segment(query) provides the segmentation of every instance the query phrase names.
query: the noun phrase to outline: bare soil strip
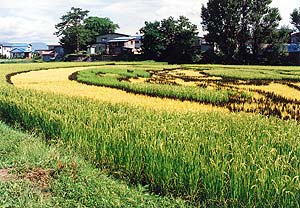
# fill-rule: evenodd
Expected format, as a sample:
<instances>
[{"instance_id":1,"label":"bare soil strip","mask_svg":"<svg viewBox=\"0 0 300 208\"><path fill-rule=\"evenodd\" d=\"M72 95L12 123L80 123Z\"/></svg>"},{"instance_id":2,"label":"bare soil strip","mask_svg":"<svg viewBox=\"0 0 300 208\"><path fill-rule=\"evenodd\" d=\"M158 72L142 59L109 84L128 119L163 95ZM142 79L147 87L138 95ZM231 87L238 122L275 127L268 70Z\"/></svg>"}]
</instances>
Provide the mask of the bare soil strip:
<instances>
[{"instance_id":1,"label":"bare soil strip","mask_svg":"<svg viewBox=\"0 0 300 208\"><path fill-rule=\"evenodd\" d=\"M0 169L0 182L7 181L11 179L11 175L9 173L9 169Z\"/></svg>"}]
</instances>

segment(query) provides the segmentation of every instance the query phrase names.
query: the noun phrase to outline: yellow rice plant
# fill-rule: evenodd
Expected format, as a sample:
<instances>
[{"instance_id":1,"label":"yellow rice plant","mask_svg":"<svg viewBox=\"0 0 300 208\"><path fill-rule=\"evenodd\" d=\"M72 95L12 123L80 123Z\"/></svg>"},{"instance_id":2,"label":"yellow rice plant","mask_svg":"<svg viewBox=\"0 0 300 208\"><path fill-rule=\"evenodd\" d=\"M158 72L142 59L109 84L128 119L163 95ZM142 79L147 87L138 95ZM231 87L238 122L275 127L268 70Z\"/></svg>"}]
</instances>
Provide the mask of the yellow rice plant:
<instances>
[{"instance_id":1,"label":"yellow rice plant","mask_svg":"<svg viewBox=\"0 0 300 208\"><path fill-rule=\"evenodd\" d=\"M135 106L140 106L157 110L161 110L185 112L210 112L214 111L223 112L228 112L228 110L220 107L215 107L211 105L200 104L195 102L183 101L185 102L164 98L159 98L140 95L136 95L120 90L109 88L84 85L68 79L69 75L77 71L88 69L87 67L77 67L73 68L63 68L39 71L35 71L27 73L23 73L12 77L12 81L16 87L27 89L33 89L39 91L62 94L70 96L90 98L104 102L129 104Z\"/></svg>"}]
</instances>

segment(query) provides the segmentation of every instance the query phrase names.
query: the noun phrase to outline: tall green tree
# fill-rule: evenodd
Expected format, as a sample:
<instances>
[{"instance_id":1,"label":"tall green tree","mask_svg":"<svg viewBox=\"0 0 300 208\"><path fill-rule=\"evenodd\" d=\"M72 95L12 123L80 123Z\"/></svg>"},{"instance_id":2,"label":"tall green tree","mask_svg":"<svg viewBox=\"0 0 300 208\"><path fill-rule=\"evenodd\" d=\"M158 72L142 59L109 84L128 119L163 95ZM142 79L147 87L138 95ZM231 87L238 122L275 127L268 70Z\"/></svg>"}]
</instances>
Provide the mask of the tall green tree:
<instances>
[{"instance_id":1,"label":"tall green tree","mask_svg":"<svg viewBox=\"0 0 300 208\"><path fill-rule=\"evenodd\" d=\"M275 30L271 37L270 35L266 41L268 43L273 43L268 45L267 50L265 50L263 56L266 60L266 64L276 65L280 65L288 63L288 51L286 45L286 43L288 43L290 39L290 33L293 31L287 26L283 26L280 28Z\"/></svg>"},{"instance_id":2,"label":"tall green tree","mask_svg":"<svg viewBox=\"0 0 300 208\"><path fill-rule=\"evenodd\" d=\"M89 30L89 43L93 43L98 35L102 35L115 32L118 28L119 30L119 26L120 25L116 24L108 18L107 17L103 18L94 16L90 17L89 17L84 20L84 27L88 32Z\"/></svg>"},{"instance_id":3,"label":"tall green tree","mask_svg":"<svg viewBox=\"0 0 300 208\"><path fill-rule=\"evenodd\" d=\"M67 53L76 52L77 50L77 52L85 48L87 40L88 35L88 31L85 29L83 24L84 20L88 15L89 11L87 10L83 10L80 8L76 8L72 7L71 10L61 17L61 22L56 25L55 26L56 30L55 35L56 35L61 38L60 39L61 44L63 45Z\"/></svg>"},{"instance_id":4,"label":"tall green tree","mask_svg":"<svg viewBox=\"0 0 300 208\"><path fill-rule=\"evenodd\" d=\"M145 26L139 31L143 34L143 41L142 50L146 58L152 60L160 60L162 55L166 49L167 45L166 41L164 40L164 36L160 29L161 26L159 21L154 21L156 22L145 22Z\"/></svg>"},{"instance_id":5,"label":"tall green tree","mask_svg":"<svg viewBox=\"0 0 300 208\"><path fill-rule=\"evenodd\" d=\"M250 24L251 8L248 1L247 0L243 1L240 1L239 10L237 10L240 17L240 21L238 30L237 35L238 33L237 37L238 47L236 57L239 61L241 63L247 63L246 58L249 54L249 41L251 38Z\"/></svg>"},{"instance_id":6,"label":"tall green tree","mask_svg":"<svg viewBox=\"0 0 300 208\"><path fill-rule=\"evenodd\" d=\"M153 22L145 22L145 26L140 30L143 35L143 44L142 48L146 58L151 59L162 61L166 61L170 63L189 63L194 61L195 55L195 47L193 47L197 39L197 26L191 23L187 17L181 16L177 20L171 17L164 19L160 22L157 21Z\"/></svg>"},{"instance_id":7,"label":"tall green tree","mask_svg":"<svg viewBox=\"0 0 300 208\"><path fill-rule=\"evenodd\" d=\"M251 4L250 27L253 29L251 30L252 36L252 41L251 39L252 45L252 50L254 58L256 58L261 52L261 48L262 44L271 44L274 40L274 44L277 40L274 38L269 38L273 36L274 36L281 20L281 17L278 8L272 8L269 6L272 2L272 0L252 0Z\"/></svg>"},{"instance_id":8,"label":"tall green tree","mask_svg":"<svg viewBox=\"0 0 300 208\"><path fill-rule=\"evenodd\" d=\"M225 60L232 62L237 51L238 45L238 37L240 30L239 26L240 22L240 1L216 0L209 0L206 7L203 4L201 13L203 29L209 33L205 37L207 41L216 43Z\"/></svg>"},{"instance_id":9,"label":"tall green tree","mask_svg":"<svg viewBox=\"0 0 300 208\"><path fill-rule=\"evenodd\" d=\"M249 57L257 58L261 52L262 45L265 44L269 37L273 35L278 27L281 18L278 9L269 7L273 0L209 0L206 7L203 4L201 13L203 29L209 33L206 36L207 40L211 42L215 42L224 58L227 63L237 63L235 62L243 63L250 62Z\"/></svg>"},{"instance_id":10,"label":"tall green tree","mask_svg":"<svg viewBox=\"0 0 300 208\"><path fill-rule=\"evenodd\" d=\"M294 9L294 10L291 14L291 22L298 31L300 32L300 6L299 9Z\"/></svg>"},{"instance_id":11,"label":"tall green tree","mask_svg":"<svg viewBox=\"0 0 300 208\"><path fill-rule=\"evenodd\" d=\"M76 8L72 7L71 10L61 17L61 22L55 25L56 30L55 34L60 38L60 43L64 46L66 53L78 52L82 50L86 50L87 46L95 42L96 36L108 33L115 32L115 30L119 28L119 26L111 21L109 18L103 18L92 16L94 17L88 17L89 10L84 10L80 8Z\"/></svg>"}]
</instances>

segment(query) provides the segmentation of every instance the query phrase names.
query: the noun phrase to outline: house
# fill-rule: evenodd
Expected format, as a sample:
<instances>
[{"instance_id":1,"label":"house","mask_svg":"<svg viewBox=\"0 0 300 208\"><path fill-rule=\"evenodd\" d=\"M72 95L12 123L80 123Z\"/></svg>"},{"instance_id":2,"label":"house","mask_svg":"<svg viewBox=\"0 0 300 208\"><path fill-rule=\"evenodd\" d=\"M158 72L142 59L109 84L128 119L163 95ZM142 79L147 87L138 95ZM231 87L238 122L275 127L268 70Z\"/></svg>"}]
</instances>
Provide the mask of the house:
<instances>
[{"instance_id":1,"label":"house","mask_svg":"<svg viewBox=\"0 0 300 208\"><path fill-rule=\"evenodd\" d=\"M300 32L296 32L291 34L291 43L289 44L288 45L289 58L292 63L296 65L300 65Z\"/></svg>"},{"instance_id":2,"label":"house","mask_svg":"<svg viewBox=\"0 0 300 208\"><path fill-rule=\"evenodd\" d=\"M48 50L46 51L41 51L40 54L42 58L42 60L46 62L55 61L55 52L51 50L52 51L48 51Z\"/></svg>"},{"instance_id":3,"label":"house","mask_svg":"<svg viewBox=\"0 0 300 208\"><path fill-rule=\"evenodd\" d=\"M11 47L9 46L7 45L9 44L0 44L0 56L2 57L9 58L10 56Z\"/></svg>"},{"instance_id":4,"label":"house","mask_svg":"<svg viewBox=\"0 0 300 208\"><path fill-rule=\"evenodd\" d=\"M108 33L110 34L101 35L96 37L96 43L88 47L88 53L91 54L96 54L98 53L108 55L118 55L122 53L123 52L129 52L135 54L139 54L141 51L141 47L142 43L141 36L135 35L137 36L130 36L125 34L117 33Z\"/></svg>"},{"instance_id":5,"label":"house","mask_svg":"<svg viewBox=\"0 0 300 208\"><path fill-rule=\"evenodd\" d=\"M143 46L142 40L143 36L139 35L136 35L131 37L134 37L135 43L135 47L134 54L141 54L142 50L142 44Z\"/></svg>"},{"instance_id":6,"label":"house","mask_svg":"<svg viewBox=\"0 0 300 208\"><path fill-rule=\"evenodd\" d=\"M10 54L9 58L32 58L32 46L31 44L23 43L16 43L8 45L11 47Z\"/></svg>"},{"instance_id":7,"label":"house","mask_svg":"<svg viewBox=\"0 0 300 208\"><path fill-rule=\"evenodd\" d=\"M10 52L10 58L32 58L32 45L30 44L12 44L12 48Z\"/></svg>"},{"instance_id":8,"label":"house","mask_svg":"<svg viewBox=\"0 0 300 208\"><path fill-rule=\"evenodd\" d=\"M194 45L196 45L194 46L202 52L202 53L209 52L213 52L215 51L215 47L214 43L213 43L206 41L207 40L203 37L198 37Z\"/></svg>"},{"instance_id":9,"label":"house","mask_svg":"<svg viewBox=\"0 0 300 208\"><path fill-rule=\"evenodd\" d=\"M296 33L291 33L290 37L291 36L290 40L291 38L291 43L294 44L292 43L296 44L295 43L299 44L300 42L300 32L294 32Z\"/></svg>"},{"instance_id":10,"label":"house","mask_svg":"<svg viewBox=\"0 0 300 208\"><path fill-rule=\"evenodd\" d=\"M141 36L131 36L127 37L121 37L115 38L109 41L108 40L109 50L109 54L114 55L119 55L123 53L124 52L126 52L134 54L140 54L141 44Z\"/></svg>"},{"instance_id":11,"label":"house","mask_svg":"<svg viewBox=\"0 0 300 208\"><path fill-rule=\"evenodd\" d=\"M59 61L63 59L64 55L64 49L61 45L55 44L57 45L48 45L48 50L44 50L38 51L39 54L42 58L42 60L47 62L52 61Z\"/></svg>"},{"instance_id":12,"label":"house","mask_svg":"<svg viewBox=\"0 0 300 208\"><path fill-rule=\"evenodd\" d=\"M8 58L32 58L32 46L31 44L21 43L7 43L5 44L0 44L0 55L5 57Z\"/></svg>"},{"instance_id":13,"label":"house","mask_svg":"<svg viewBox=\"0 0 300 208\"><path fill-rule=\"evenodd\" d=\"M124 37L129 37L129 35L118 33L108 33L110 34L101 35L96 37L95 51L96 53L100 53L109 54L109 50L108 43L109 41L115 39L115 38Z\"/></svg>"}]
</instances>

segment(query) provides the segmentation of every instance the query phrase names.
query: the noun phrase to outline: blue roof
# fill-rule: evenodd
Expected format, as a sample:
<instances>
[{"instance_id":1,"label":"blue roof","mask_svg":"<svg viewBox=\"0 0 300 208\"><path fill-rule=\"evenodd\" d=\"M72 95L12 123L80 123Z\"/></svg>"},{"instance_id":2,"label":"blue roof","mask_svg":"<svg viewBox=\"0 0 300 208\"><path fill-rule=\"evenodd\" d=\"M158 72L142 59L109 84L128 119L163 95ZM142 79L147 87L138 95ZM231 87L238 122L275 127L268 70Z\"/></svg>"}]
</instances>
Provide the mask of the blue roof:
<instances>
[{"instance_id":1,"label":"blue roof","mask_svg":"<svg viewBox=\"0 0 300 208\"><path fill-rule=\"evenodd\" d=\"M295 53L300 52L300 44L288 44L288 52L291 53Z\"/></svg>"},{"instance_id":2,"label":"blue roof","mask_svg":"<svg viewBox=\"0 0 300 208\"><path fill-rule=\"evenodd\" d=\"M15 48L11 50L10 53L24 53L25 51L25 49L21 48Z\"/></svg>"},{"instance_id":3,"label":"blue roof","mask_svg":"<svg viewBox=\"0 0 300 208\"><path fill-rule=\"evenodd\" d=\"M26 48L27 49L21 48L15 48L11 50L10 53L28 53L32 52L32 51Z\"/></svg>"}]
</instances>

